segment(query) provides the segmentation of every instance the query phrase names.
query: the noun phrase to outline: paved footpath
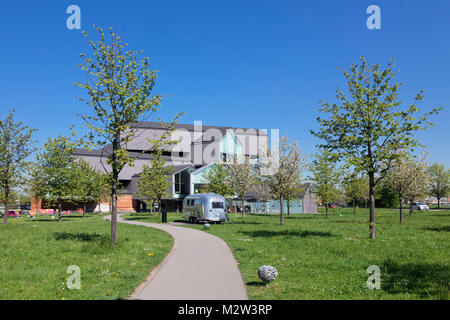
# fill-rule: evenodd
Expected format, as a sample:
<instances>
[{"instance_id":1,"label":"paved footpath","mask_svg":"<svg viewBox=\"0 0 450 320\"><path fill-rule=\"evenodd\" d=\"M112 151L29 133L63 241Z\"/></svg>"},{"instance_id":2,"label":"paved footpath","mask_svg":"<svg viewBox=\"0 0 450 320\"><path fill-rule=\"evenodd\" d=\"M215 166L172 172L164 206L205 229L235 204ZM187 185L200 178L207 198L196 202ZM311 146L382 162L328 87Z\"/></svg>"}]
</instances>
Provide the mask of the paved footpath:
<instances>
[{"instance_id":1,"label":"paved footpath","mask_svg":"<svg viewBox=\"0 0 450 320\"><path fill-rule=\"evenodd\" d=\"M223 240L206 232L189 228L184 228L175 224L156 224L122 219L118 216L118 222L146 226L166 231L174 238L175 244L173 249L161 264L151 273L149 277L136 291L132 298L143 300L248 300L247 292L240 271L229 247Z\"/></svg>"}]
</instances>

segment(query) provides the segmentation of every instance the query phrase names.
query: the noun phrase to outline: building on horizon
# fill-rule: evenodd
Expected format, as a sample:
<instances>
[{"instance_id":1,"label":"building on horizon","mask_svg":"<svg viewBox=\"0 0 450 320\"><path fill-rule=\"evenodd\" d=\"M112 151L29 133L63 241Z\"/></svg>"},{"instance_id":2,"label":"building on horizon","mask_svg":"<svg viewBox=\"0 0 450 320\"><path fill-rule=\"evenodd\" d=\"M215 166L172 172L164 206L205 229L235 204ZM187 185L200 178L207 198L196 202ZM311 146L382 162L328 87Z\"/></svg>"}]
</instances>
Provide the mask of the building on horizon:
<instances>
[{"instance_id":1,"label":"building on horizon","mask_svg":"<svg viewBox=\"0 0 450 320\"><path fill-rule=\"evenodd\" d=\"M168 210L181 212L184 198L191 194L199 193L201 187L205 184L204 175L214 164L234 156L244 155L252 159L257 159L260 151L269 148L269 137L264 129L238 128L218 126L206 126L199 122L192 124L176 124L170 140L180 140L175 146L162 146L162 156L166 161L166 165L173 165L174 171L167 177L170 184L167 192L169 196L161 200ZM134 160L134 166L126 165L119 174L119 179L121 187L118 197L118 212L131 212L147 210L145 202L137 196L137 183L144 165L150 165L156 151L152 147L151 140L156 140L167 130L160 122L138 122L131 125L131 129L134 130L134 137L123 146ZM112 150L111 144L96 150L76 149L73 154L76 158L84 160L94 168L103 172L112 170L106 161ZM310 188L306 187L304 193L291 201L292 213L317 213L316 199ZM263 204L257 201L257 196L253 191L245 195L246 207L251 210L262 210ZM102 204L100 209L96 204L90 203L87 211L109 211L109 203ZM267 204L268 212L276 212L276 200ZM240 206L240 202L235 204Z\"/></svg>"}]
</instances>

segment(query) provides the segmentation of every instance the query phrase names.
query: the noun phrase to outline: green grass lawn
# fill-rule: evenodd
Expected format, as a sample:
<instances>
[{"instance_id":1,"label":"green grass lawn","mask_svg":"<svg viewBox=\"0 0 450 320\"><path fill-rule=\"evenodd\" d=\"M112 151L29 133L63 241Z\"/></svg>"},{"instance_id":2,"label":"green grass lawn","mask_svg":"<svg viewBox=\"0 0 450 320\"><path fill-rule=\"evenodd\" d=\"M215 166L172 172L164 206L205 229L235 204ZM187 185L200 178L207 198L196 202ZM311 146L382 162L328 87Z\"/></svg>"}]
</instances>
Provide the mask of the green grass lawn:
<instances>
[{"instance_id":1,"label":"green grass lawn","mask_svg":"<svg viewBox=\"0 0 450 320\"><path fill-rule=\"evenodd\" d=\"M139 284L143 282L152 269L158 265L169 252L173 245L173 240L171 236L162 231L145 227L122 224L118 224L118 246L114 249L110 244L110 223L95 215L89 215L84 219L79 216L65 216L60 224L49 217L40 217L32 219L26 217L9 219L6 227L0 226L0 299L126 299ZM65 272L70 265L79 265L81 272L81 289L67 289L66 281L71 275Z\"/></svg>"},{"instance_id":2,"label":"green grass lawn","mask_svg":"<svg viewBox=\"0 0 450 320\"><path fill-rule=\"evenodd\" d=\"M162 223L162 217L156 212L157 213L144 212L141 212L137 213L130 213L122 214L121 217L128 220L134 220L152 223ZM168 223L173 222L187 222L187 220L182 218L180 213L172 212L168 212L167 215L167 219Z\"/></svg>"},{"instance_id":3,"label":"green grass lawn","mask_svg":"<svg viewBox=\"0 0 450 320\"><path fill-rule=\"evenodd\" d=\"M330 218L326 219L323 214L311 214L293 215L286 217L284 226L279 225L279 215L249 215L244 219L233 213L229 222L218 225L211 225L209 232L224 239L231 248L237 260L251 299L449 299L450 263L450 211L415 212L411 217L406 210L403 225L399 224L398 210L389 209L377 209L377 238L369 240L368 209L360 209L355 217L351 208L337 208L334 213L330 210ZM277 279L268 287L263 286L257 275L257 268L265 264L276 266L279 274ZM378 265L381 270L381 290L368 290L366 283L369 276L365 270L371 265ZM129 214L128 218L152 222L159 222L160 218L145 213ZM183 220L178 213L169 213L169 221ZM190 226L203 230L202 225Z\"/></svg>"}]
</instances>

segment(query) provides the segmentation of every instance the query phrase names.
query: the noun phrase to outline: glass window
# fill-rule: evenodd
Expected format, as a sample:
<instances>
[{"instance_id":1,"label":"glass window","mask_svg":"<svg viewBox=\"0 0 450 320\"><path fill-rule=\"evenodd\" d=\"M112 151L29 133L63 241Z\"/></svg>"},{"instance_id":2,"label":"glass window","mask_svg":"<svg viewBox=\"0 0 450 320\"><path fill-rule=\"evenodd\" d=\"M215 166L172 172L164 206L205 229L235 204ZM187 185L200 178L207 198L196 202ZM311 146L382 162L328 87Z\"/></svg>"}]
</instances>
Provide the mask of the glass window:
<instances>
[{"instance_id":1,"label":"glass window","mask_svg":"<svg viewBox=\"0 0 450 320\"><path fill-rule=\"evenodd\" d=\"M180 174L178 173L176 174L175 175L175 193L178 194L180 193Z\"/></svg>"},{"instance_id":2,"label":"glass window","mask_svg":"<svg viewBox=\"0 0 450 320\"><path fill-rule=\"evenodd\" d=\"M223 209L224 207L224 203L222 202L212 202L212 208L215 209Z\"/></svg>"}]
</instances>

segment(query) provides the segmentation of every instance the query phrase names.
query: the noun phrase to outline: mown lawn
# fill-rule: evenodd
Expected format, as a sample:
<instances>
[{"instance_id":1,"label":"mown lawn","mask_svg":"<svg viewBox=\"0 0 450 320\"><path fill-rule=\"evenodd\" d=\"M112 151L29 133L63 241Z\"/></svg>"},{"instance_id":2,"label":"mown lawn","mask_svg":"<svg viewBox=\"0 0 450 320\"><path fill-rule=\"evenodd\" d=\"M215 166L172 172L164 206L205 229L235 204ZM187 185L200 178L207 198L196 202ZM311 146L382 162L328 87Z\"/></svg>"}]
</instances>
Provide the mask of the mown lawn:
<instances>
[{"instance_id":1,"label":"mown lawn","mask_svg":"<svg viewBox=\"0 0 450 320\"><path fill-rule=\"evenodd\" d=\"M89 215L84 219L79 216L65 216L61 223L48 217L40 217L32 219L26 217L9 219L7 227L0 226L0 299L126 299L147 276L165 257L173 246L173 239L165 232L145 227L122 224L118 224L118 247L114 249L110 244L110 223L95 215ZM72 275L66 272L70 265L80 266L81 275L81 289L68 289L66 280Z\"/></svg>"},{"instance_id":2,"label":"mown lawn","mask_svg":"<svg viewBox=\"0 0 450 320\"><path fill-rule=\"evenodd\" d=\"M399 224L398 211L390 209L377 209L377 238L369 240L368 209L359 209L356 217L350 208L346 209L338 208L327 220L324 214L314 214L293 215L286 217L284 226L279 225L279 215L248 215L244 220L238 215L232 214L229 222L219 225L211 225L209 232L224 239L231 248L237 260L251 299L449 299L450 263L450 211L415 212L411 217L406 210L403 225ZM268 287L263 286L257 275L257 268L265 264L274 265L279 273L278 278ZM381 290L368 290L366 283L369 276L365 270L372 265L378 265L381 270ZM130 214L127 218L156 222L161 220L146 213ZM180 214L169 213L169 221L181 220ZM192 227L203 229L202 224Z\"/></svg>"}]
</instances>

